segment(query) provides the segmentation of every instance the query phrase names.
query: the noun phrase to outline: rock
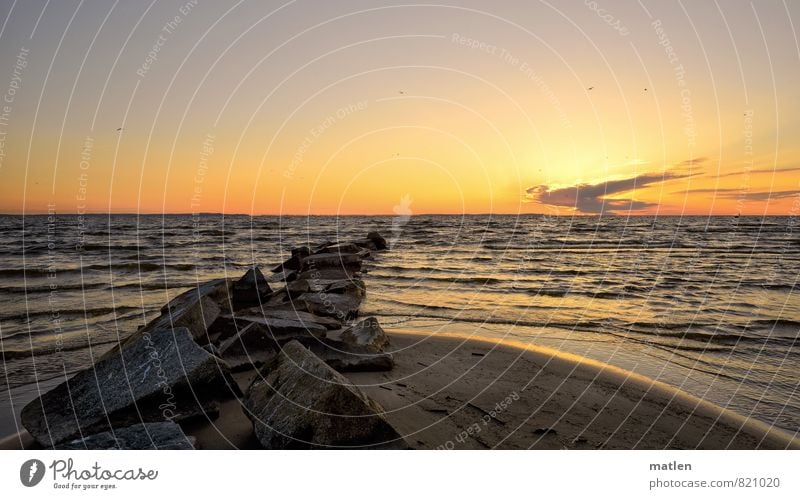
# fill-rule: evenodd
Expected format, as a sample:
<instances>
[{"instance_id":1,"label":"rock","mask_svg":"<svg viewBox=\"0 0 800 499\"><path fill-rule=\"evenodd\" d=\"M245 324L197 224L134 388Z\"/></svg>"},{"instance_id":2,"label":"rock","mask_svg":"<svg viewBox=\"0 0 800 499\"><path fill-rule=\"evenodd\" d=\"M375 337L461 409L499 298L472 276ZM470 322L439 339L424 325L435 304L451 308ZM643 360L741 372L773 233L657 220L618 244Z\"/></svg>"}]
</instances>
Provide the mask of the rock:
<instances>
[{"instance_id":1,"label":"rock","mask_svg":"<svg viewBox=\"0 0 800 499\"><path fill-rule=\"evenodd\" d=\"M195 439L185 435L179 425L169 421L153 423L138 424L123 428L116 428L112 431L99 433L87 436L83 438L57 445L56 450L149 450L153 449L164 450L190 450L195 448Z\"/></svg>"},{"instance_id":2,"label":"rock","mask_svg":"<svg viewBox=\"0 0 800 499\"><path fill-rule=\"evenodd\" d=\"M358 254L346 253L318 253L307 257L302 260L302 265L301 270L306 271L325 268L339 268L351 270L360 270L362 259Z\"/></svg>"},{"instance_id":3,"label":"rock","mask_svg":"<svg viewBox=\"0 0 800 499\"><path fill-rule=\"evenodd\" d=\"M298 271L301 267L302 259L310 255L312 251L307 247L299 247L291 250L291 257L282 263L276 266L272 270L273 273L292 271Z\"/></svg>"},{"instance_id":4,"label":"rock","mask_svg":"<svg viewBox=\"0 0 800 499\"><path fill-rule=\"evenodd\" d=\"M363 280L354 277L353 279L336 281L331 282L324 287L323 291L328 293L347 294L352 295L362 300L366 295L366 287Z\"/></svg>"},{"instance_id":5,"label":"rock","mask_svg":"<svg viewBox=\"0 0 800 499\"><path fill-rule=\"evenodd\" d=\"M273 350L263 350L261 351L251 352L247 354L226 356L223 359L230 370L235 373L257 369L270 361L277 355L277 351Z\"/></svg>"},{"instance_id":6,"label":"rock","mask_svg":"<svg viewBox=\"0 0 800 499\"><path fill-rule=\"evenodd\" d=\"M156 331L144 334L137 341L92 367L82 371L24 407L21 414L22 424L41 446L49 447L84 435L108 431L110 427L121 427L139 423L163 421L204 411L202 405L211 400L235 396L239 391L229 372L222 363L195 343L188 329L175 327L174 331Z\"/></svg>"},{"instance_id":7,"label":"rock","mask_svg":"<svg viewBox=\"0 0 800 499\"><path fill-rule=\"evenodd\" d=\"M337 268L328 268L316 269L305 271L297 275L297 280L302 279L307 280L310 282L316 282L322 280L337 281L353 279L357 275L357 271L339 267Z\"/></svg>"},{"instance_id":8,"label":"rock","mask_svg":"<svg viewBox=\"0 0 800 499\"><path fill-rule=\"evenodd\" d=\"M271 293L270 287L266 279L257 266L255 266L246 272L244 276L232 286L232 296L235 309L262 303L268 299Z\"/></svg>"},{"instance_id":9,"label":"rock","mask_svg":"<svg viewBox=\"0 0 800 499\"><path fill-rule=\"evenodd\" d=\"M298 342L289 342L268 368L265 379L260 378L248 389L244 403L247 415L253 423L255 435L265 449L355 448L405 448L406 444L398 433L382 416L383 409L349 381L326 364Z\"/></svg>"},{"instance_id":10,"label":"rock","mask_svg":"<svg viewBox=\"0 0 800 499\"><path fill-rule=\"evenodd\" d=\"M326 336L327 332L326 327L316 323L276 318L252 316L239 316L236 321L249 323L236 334L221 344L219 348L220 353L224 358L232 356L245 355L249 353L264 350L276 350L278 346L292 340L297 340L303 343L310 343Z\"/></svg>"},{"instance_id":11,"label":"rock","mask_svg":"<svg viewBox=\"0 0 800 499\"><path fill-rule=\"evenodd\" d=\"M365 250L354 243L343 243L325 247L319 251L322 253L333 253L352 254L362 255L362 253Z\"/></svg>"},{"instance_id":12,"label":"rock","mask_svg":"<svg viewBox=\"0 0 800 499\"><path fill-rule=\"evenodd\" d=\"M255 308L245 309L236 314L243 316L259 316L267 318L274 318L292 320L318 324L323 326L330 330L341 329L342 323L334 318L318 316L310 313L298 310L276 310L267 308L253 307Z\"/></svg>"},{"instance_id":13,"label":"rock","mask_svg":"<svg viewBox=\"0 0 800 499\"><path fill-rule=\"evenodd\" d=\"M353 319L358 316L358 311L361 301L359 297L347 294L321 293L307 293L298 297L297 301L303 304L308 312L316 315L334 317L341 321Z\"/></svg>"},{"instance_id":14,"label":"rock","mask_svg":"<svg viewBox=\"0 0 800 499\"><path fill-rule=\"evenodd\" d=\"M285 270L275 273L274 273L267 277L268 283L291 282L297 277L297 271L293 270Z\"/></svg>"},{"instance_id":15,"label":"rock","mask_svg":"<svg viewBox=\"0 0 800 499\"><path fill-rule=\"evenodd\" d=\"M345 331L341 335L341 341L349 345L359 347L363 347L374 352L383 352L385 347L389 344L389 339L385 332L381 327L377 319L373 317L369 317Z\"/></svg>"},{"instance_id":16,"label":"rock","mask_svg":"<svg viewBox=\"0 0 800 499\"><path fill-rule=\"evenodd\" d=\"M339 372L363 372L390 371L394 366L392 354L379 352L360 346L355 346L339 341L328 339L322 339L317 343L310 345L311 351L332 368Z\"/></svg>"},{"instance_id":17,"label":"rock","mask_svg":"<svg viewBox=\"0 0 800 499\"><path fill-rule=\"evenodd\" d=\"M310 291L310 284L308 280L304 279L298 279L286 285L285 290L288 295L292 297L296 297L301 295Z\"/></svg>"},{"instance_id":18,"label":"rock","mask_svg":"<svg viewBox=\"0 0 800 499\"><path fill-rule=\"evenodd\" d=\"M376 244L371 240L366 238L364 239L354 241L354 244L364 249L369 251L373 251L378 250L378 248Z\"/></svg>"},{"instance_id":19,"label":"rock","mask_svg":"<svg viewBox=\"0 0 800 499\"><path fill-rule=\"evenodd\" d=\"M183 293L172 300L161 309L162 314L145 325L101 356L100 361L109 358L130 345L140 340L144 334L153 334L157 331L166 331L171 332L173 328L185 328L189 330L194 340L201 344L208 343L208 329L215 321L221 313L217 300L227 300L229 281L224 279L219 279L202 284Z\"/></svg>"},{"instance_id":20,"label":"rock","mask_svg":"<svg viewBox=\"0 0 800 499\"><path fill-rule=\"evenodd\" d=\"M177 296L161 308L161 312L166 312L170 310L179 310L198 301L201 297L207 297L214 301L217 305L225 303L229 300L229 294L231 285L233 281L230 279L216 279L199 284Z\"/></svg>"},{"instance_id":21,"label":"rock","mask_svg":"<svg viewBox=\"0 0 800 499\"><path fill-rule=\"evenodd\" d=\"M388 248L388 245L386 239L380 235L377 231L373 231L368 233L367 238L373 242L378 250L384 250Z\"/></svg>"}]
</instances>

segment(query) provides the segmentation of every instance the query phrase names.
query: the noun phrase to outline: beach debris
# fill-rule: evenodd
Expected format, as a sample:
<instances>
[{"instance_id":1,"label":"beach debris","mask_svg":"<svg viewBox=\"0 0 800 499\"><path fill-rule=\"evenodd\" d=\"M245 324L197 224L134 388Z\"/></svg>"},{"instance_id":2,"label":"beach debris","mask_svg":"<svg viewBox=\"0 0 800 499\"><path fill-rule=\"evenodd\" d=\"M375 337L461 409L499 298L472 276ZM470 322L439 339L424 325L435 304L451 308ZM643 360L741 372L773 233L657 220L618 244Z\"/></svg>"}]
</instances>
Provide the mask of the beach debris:
<instances>
[{"instance_id":1,"label":"beach debris","mask_svg":"<svg viewBox=\"0 0 800 499\"><path fill-rule=\"evenodd\" d=\"M285 345L275 360L265 368L265 378L259 377L247 391L244 403L247 415L253 423L255 435L262 446L267 449L350 448L403 448L407 447L401 436L382 416L383 409L359 389L298 342L292 341Z\"/></svg>"},{"instance_id":2,"label":"beach debris","mask_svg":"<svg viewBox=\"0 0 800 499\"><path fill-rule=\"evenodd\" d=\"M543 427L534 430L533 433L539 435L557 435L557 431L554 429L547 427Z\"/></svg>"},{"instance_id":3,"label":"beach debris","mask_svg":"<svg viewBox=\"0 0 800 499\"><path fill-rule=\"evenodd\" d=\"M98 433L57 445L56 450L150 450L154 449L163 450L191 450L195 448L195 439L186 435L178 424L170 421L138 424L105 432Z\"/></svg>"},{"instance_id":4,"label":"beach debris","mask_svg":"<svg viewBox=\"0 0 800 499\"><path fill-rule=\"evenodd\" d=\"M353 346L362 347L375 352L383 352L385 348L389 343L389 339L385 332L381 327L378 321L375 317L368 317L342 333L341 338L342 342Z\"/></svg>"},{"instance_id":5,"label":"beach debris","mask_svg":"<svg viewBox=\"0 0 800 499\"><path fill-rule=\"evenodd\" d=\"M138 423L171 420L181 414L194 414L204 412L203 404L217 398L228 398L240 392L222 362L195 343L188 328L176 328L171 331L156 331L144 334L135 342L117 353L78 373L67 381L26 405L21 414L22 424L40 445L50 447L72 439Z\"/></svg>"},{"instance_id":6,"label":"beach debris","mask_svg":"<svg viewBox=\"0 0 800 499\"><path fill-rule=\"evenodd\" d=\"M244 308L262 303L268 299L272 291L266 279L263 274L257 266L254 266L247 271L243 277L233 284L232 289L232 296L234 309Z\"/></svg>"}]
</instances>

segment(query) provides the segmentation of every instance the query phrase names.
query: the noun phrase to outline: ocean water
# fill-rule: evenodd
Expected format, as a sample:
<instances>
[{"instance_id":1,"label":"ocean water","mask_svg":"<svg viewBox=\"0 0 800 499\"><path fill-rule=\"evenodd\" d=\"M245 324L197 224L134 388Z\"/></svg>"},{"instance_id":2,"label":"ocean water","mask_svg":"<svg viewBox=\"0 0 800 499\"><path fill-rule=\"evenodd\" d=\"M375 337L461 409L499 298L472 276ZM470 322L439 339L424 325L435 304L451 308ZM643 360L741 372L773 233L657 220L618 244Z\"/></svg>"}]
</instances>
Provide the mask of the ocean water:
<instances>
[{"instance_id":1,"label":"ocean water","mask_svg":"<svg viewBox=\"0 0 800 499\"><path fill-rule=\"evenodd\" d=\"M13 415L40 390L59 382L156 315L166 301L198 282L221 277L238 277L253 261L267 269L283 260L291 247L328 240L361 238L371 229L381 230L393 247L369 264L365 277L368 293L361 315L376 315L386 327L413 329L426 334L467 333L534 343L589 357L657 379L742 414L797 433L800 426L800 287L800 234L792 217L567 217L527 216L265 217L207 215L116 215L90 216L0 216L0 350L3 354L0 381L0 437L17 431Z\"/></svg>"}]
</instances>

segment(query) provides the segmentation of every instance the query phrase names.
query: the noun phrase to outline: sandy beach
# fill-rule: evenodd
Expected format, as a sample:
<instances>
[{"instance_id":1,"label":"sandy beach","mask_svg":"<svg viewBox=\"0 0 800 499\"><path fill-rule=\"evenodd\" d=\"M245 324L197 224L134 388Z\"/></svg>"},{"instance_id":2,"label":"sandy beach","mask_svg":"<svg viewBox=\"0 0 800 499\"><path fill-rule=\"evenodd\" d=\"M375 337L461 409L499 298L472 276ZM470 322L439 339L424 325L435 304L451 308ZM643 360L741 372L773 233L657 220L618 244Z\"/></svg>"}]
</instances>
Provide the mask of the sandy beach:
<instances>
[{"instance_id":1,"label":"sandy beach","mask_svg":"<svg viewBox=\"0 0 800 499\"><path fill-rule=\"evenodd\" d=\"M388 331L396 366L391 372L349 372L346 377L385 409L385 417L414 449L800 449L800 442L784 431L750 420L665 385L617 368L544 348L476 337L430 336L397 329ZM187 434L196 438L199 449L249 449L258 447L252 433L252 424L242 411L238 399L221 404L219 417L213 421L195 422L184 427ZM1 443L4 449L31 447L34 442L24 433L6 439ZM254 370L235 375L241 387L246 388L256 376Z\"/></svg>"}]
</instances>

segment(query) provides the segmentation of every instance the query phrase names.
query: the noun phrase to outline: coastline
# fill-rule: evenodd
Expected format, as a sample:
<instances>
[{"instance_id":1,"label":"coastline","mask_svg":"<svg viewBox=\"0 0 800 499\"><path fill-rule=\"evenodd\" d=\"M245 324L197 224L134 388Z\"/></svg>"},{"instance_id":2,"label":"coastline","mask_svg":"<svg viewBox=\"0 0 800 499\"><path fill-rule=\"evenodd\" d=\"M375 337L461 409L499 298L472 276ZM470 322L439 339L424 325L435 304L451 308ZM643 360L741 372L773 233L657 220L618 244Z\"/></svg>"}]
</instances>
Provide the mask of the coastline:
<instances>
[{"instance_id":1,"label":"coastline","mask_svg":"<svg viewBox=\"0 0 800 499\"><path fill-rule=\"evenodd\" d=\"M396 367L390 372L349 372L345 377L385 409L384 416L414 449L800 449L800 439L756 420L746 418L669 386L612 366L539 346L467 335L432 336L402 329L387 330ZM188 425L184 428L187 435L196 438L198 449L246 449L258 448L252 437L251 423L238 408L239 401L234 399L222 405L218 419ZM26 432L0 440L0 449L32 448L33 440ZM254 376L252 371L235 376L241 386L249 385Z\"/></svg>"}]
</instances>

